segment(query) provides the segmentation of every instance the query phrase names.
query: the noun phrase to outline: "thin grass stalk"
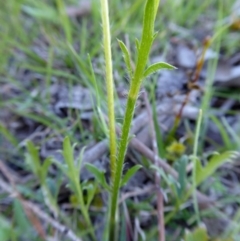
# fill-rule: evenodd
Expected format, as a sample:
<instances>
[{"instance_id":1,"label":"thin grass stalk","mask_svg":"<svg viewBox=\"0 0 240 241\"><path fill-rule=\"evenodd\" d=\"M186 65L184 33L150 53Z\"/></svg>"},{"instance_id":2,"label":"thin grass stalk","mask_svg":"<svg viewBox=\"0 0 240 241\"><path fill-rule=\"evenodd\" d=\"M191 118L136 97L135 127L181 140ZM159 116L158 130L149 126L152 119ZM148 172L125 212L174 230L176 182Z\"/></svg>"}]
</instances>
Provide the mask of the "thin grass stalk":
<instances>
[{"instance_id":1,"label":"thin grass stalk","mask_svg":"<svg viewBox=\"0 0 240 241\"><path fill-rule=\"evenodd\" d=\"M197 169L197 163L198 159L197 154L198 148L198 144L200 133L202 118L202 111L200 108L197 123L195 135L194 145L193 154L193 164L194 164L192 176L193 188L193 201L195 212L196 212L198 225L200 224L200 216L198 204L197 199L197 185L196 181Z\"/></svg>"},{"instance_id":2,"label":"thin grass stalk","mask_svg":"<svg viewBox=\"0 0 240 241\"><path fill-rule=\"evenodd\" d=\"M102 18L103 38L103 44L105 57L106 73L106 81L107 93L108 113L109 125L109 129L110 160L111 178L113 181L115 177L116 167L116 141L115 122L114 101L114 87L112 69L112 63L111 42L111 36L110 31L109 16L108 1L106 0L101 0L101 14Z\"/></svg>"}]
</instances>

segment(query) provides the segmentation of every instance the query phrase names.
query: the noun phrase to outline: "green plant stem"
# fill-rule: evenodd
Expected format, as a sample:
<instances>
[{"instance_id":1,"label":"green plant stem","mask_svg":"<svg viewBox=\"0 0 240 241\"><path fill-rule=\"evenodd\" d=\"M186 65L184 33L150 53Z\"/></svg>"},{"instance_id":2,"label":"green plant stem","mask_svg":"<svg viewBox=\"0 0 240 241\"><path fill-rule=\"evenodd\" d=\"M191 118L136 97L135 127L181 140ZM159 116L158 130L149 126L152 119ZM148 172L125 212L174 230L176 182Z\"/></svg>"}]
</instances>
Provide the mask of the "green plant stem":
<instances>
[{"instance_id":1,"label":"green plant stem","mask_svg":"<svg viewBox=\"0 0 240 241\"><path fill-rule=\"evenodd\" d=\"M156 5L155 5L157 1L148 0L146 4L143 29L142 38L138 54L136 69L134 73L133 78L131 82L127 102L122 130L122 133L118 153L117 163L115 177L113 181L113 185L111 201L110 214L110 239L108 240L115 241L116 239L116 218L118 202L118 196L119 192L122 173L124 160L129 140L129 136L131 124L134 112L135 105L141 85L143 79L143 75L148 59L153 40L155 14L156 12Z\"/></svg>"},{"instance_id":2,"label":"green plant stem","mask_svg":"<svg viewBox=\"0 0 240 241\"><path fill-rule=\"evenodd\" d=\"M91 220L89 215L88 210L84 202L83 193L82 189L79 183L78 172L76 172L76 170L75 166L72 165L72 162L70 166L69 165L70 170L70 174L71 173L74 175L70 178L72 179L72 183L74 184L77 196L77 201L79 205L81 211L84 218L87 223L87 228L90 228L90 233L92 240L96 240L94 232L94 229L92 225Z\"/></svg>"},{"instance_id":3,"label":"green plant stem","mask_svg":"<svg viewBox=\"0 0 240 241\"><path fill-rule=\"evenodd\" d=\"M110 29L109 18L108 1L106 0L101 0L101 14L102 18L103 38L103 43L105 56L106 72L106 79L107 95L108 109L109 127L110 149L110 159L112 180L113 180L115 175L116 169L116 140L115 123L114 102L114 88L112 70L112 63L111 42L111 38Z\"/></svg>"},{"instance_id":4,"label":"green plant stem","mask_svg":"<svg viewBox=\"0 0 240 241\"><path fill-rule=\"evenodd\" d=\"M193 171L192 175L193 187L194 191L193 192L193 200L195 212L196 212L198 225L200 224L200 217L198 205L197 198L197 182L196 178L197 172L197 163L198 159L197 155L198 147L198 142L200 133L200 129L202 120L202 111L200 108L199 113L199 114L197 122L195 137L194 143L193 156Z\"/></svg>"}]
</instances>

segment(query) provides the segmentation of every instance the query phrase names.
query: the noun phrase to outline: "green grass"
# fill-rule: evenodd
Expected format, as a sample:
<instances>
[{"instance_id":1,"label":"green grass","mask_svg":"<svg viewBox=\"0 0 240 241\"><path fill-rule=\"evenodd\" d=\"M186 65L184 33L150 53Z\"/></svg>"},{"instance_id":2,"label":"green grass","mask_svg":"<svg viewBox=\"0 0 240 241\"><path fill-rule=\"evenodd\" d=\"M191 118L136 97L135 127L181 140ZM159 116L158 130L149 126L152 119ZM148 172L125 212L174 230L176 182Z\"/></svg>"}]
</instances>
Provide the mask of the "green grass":
<instances>
[{"instance_id":1,"label":"green grass","mask_svg":"<svg viewBox=\"0 0 240 241\"><path fill-rule=\"evenodd\" d=\"M26 144L29 138L35 143L30 149L39 148L40 153L43 147L54 141L61 143L67 135L72 143L77 143L76 153L84 146L89 146L108 137L108 124L105 117L108 112L105 63L104 59L103 30L101 23L100 1L93 1L91 12L87 15L78 19L68 17L65 13L65 6L77 4L77 1L51 0L36 1L32 0L9 0L1 4L0 16L0 40L0 86L5 90L0 97L0 159L8 164L21 176L30 174L30 181L22 181L17 187L25 198L40 205L46 213L54 214L58 221L70 228L84 241L94 239L96 224L91 223L97 216L105 217L100 220L107 220L107 214L111 205L98 199L98 195L106 193L110 183L108 174L89 167L98 177L89 184L78 182L78 173L74 169L76 164L71 157L66 158L66 142L65 146L65 158L68 162L55 166L46 162L47 168L40 165L31 168L30 150L26 151ZM152 49L137 55L135 39L141 39L145 0L133 1L110 1L109 12L111 38L112 64L112 72L115 86L129 90L129 103L133 93L135 101L141 84L131 85L131 74L127 75L131 68L123 42L125 43L137 70L135 79L141 79L145 65L149 66L148 52L151 57L161 55L168 56L168 48L173 38L193 42L196 48L203 45L193 34L203 28L205 18L210 24L210 32L218 36L212 46L214 51L223 53L228 56L239 50L239 33L227 30L223 20L231 15L231 8L234 1L189 1L179 0L161 1L154 28L158 32ZM193 153L206 163L209 153L205 148L207 143L215 147L215 151L223 152L236 149L239 145L239 134L234 131L224 118L220 119L213 115L214 111L208 104L213 97L239 100L239 94L227 89L212 89L212 83L217 64L217 58L208 63L207 85L202 103L203 115L203 122L200 132L199 146ZM193 228L204 215L201 211L196 215L188 205L187 198L191 193L182 196L185 190L178 187L178 182L191 182L189 178L174 180L172 176L161 172L163 181L161 185L168 198L165 208L166 226L168 230L181 228L180 236L184 237L183 229L187 226ZM27 216L20 201L16 199L5 205L3 201L8 200L8 193L0 191L0 240L44 240L38 237L38 232ZM81 119L82 110L69 110L60 116L53 112L54 104L50 94L53 84L67 86L70 99L75 86L80 85L88 89L94 104L92 120L85 121ZM153 223L145 228L139 227L138 240L154 240L158 237L156 225L157 221L152 204L156 195L147 195L136 202L129 199L121 207L119 226L119 240L123 240L127 222L125 218L126 212L130 213L131 220L139 220L143 211L151 215ZM124 107L116 95L116 89L112 89L114 96L114 103L116 119L112 116L114 124L126 130L125 138L117 139L116 148L122 148L117 157L118 181L111 180L118 196L124 160L133 112L128 115L127 128L123 116ZM153 77L148 77L144 85L150 93L160 156L167 157L167 150L156 119L157 100L155 96L155 89L151 85ZM209 121L216 124L224 144L214 143L205 133ZM133 155L140 164L149 163L141 168L149 173L149 181L154 175L155 170L149 168L151 161L144 159L134 151ZM213 170L210 175L216 178L215 188L224 196L229 192L220 188L223 172ZM200 186L197 182L193 186L208 194L209 187L204 180ZM190 140L183 143L187 148L187 163L194 147ZM170 22L187 30L187 37L181 31L176 31L169 27ZM229 197L228 201L218 200L219 205L230 205L236 202L236 197ZM224 234L236 238L238 230L233 226ZM197 134L192 125L188 122L189 132L193 139ZM47 235L53 235L53 229L46 224ZM63 210L62 203L67 203L72 207L68 210ZM176 161L173 165L179 173L183 173ZM66 195L59 193L64 187L69 191ZM227 115L237 115L238 111L230 110ZM235 213L234 221L239 221L239 212ZM139 72L138 61L145 64ZM60 240L69 240L66 236L62 236L58 233ZM113 210L111 215L114 220L116 210ZM61 203L56 197L65 197ZM165 240L171 240L172 236L168 234ZM149 69L150 73L154 72L156 66ZM21 126L12 128L11 123ZM110 232L106 222L106 233ZM34 132L42 137L32 136ZM127 66L124 63L123 50ZM72 148L68 142L68 151ZM115 206L119 198L115 197ZM118 39L122 40L120 47ZM133 111L135 102L131 105ZM120 140L126 144L119 144ZM181 226L185 222L190 224ZM7 112L11 114L4 117ZM58 149L63 149L61 144Z\"/></svg>"}]
</instances>

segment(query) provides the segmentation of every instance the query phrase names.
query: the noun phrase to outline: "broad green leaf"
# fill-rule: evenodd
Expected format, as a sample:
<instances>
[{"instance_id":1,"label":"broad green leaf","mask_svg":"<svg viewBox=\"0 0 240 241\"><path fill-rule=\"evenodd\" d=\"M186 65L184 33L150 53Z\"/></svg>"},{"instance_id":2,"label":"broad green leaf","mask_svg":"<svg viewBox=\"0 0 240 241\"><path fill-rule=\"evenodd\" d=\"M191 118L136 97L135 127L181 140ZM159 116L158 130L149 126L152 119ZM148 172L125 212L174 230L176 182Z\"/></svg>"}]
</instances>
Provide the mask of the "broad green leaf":
<instances>
[{"instance_id":1,"label":"broad green leaf","mask_svg":"<svg viewBox=\"0 0 240 241\"><path fill-rule=\"evenodd\" d=\"M98 169L98 168L93 165L89 163L86 163L85 165L88 171L92 173L96 179L105 189L109 191L111 190L108 184L107 183L103 172Z\"/></svg>"},{"instance_id":2,"label":"broad green leaf","mask_svg":"<svg viewBox=\"0 0 240 241\"><path fill-rule=\"evenodd\" d=\"M131 61L130 54L125 44L120 40L118 40L119 45L122 51L124 59L129 75L130 79L132 78L132 74Z\"/></svg>"},{"instance_id":3,"label":"broad green leaf","mask_svg":"<svg viewBox=\"0 0 240 241\"><path fill-rule=\"evenodd\" d=\"M198 185L203 181L205 180L214 173L216 169L226 162L230 161L238 155L238 153L233 151L228 151L221 154L216 154L212 157L210 159L206 165L206 166L203 167L200 162L200 160L197 160L196 165L196 184Z\"/></svg>"},{"instance_id":4,"label":"broad green leaf","mask_svg":"<svg viewBox=\"0 0 240 241\"><path fill-rule=\"evenodd\" d=\"M132 167L126 172L126 173L123 177L121 181L121 185L119 186L124 186L137 171L141 168L143 167L140 165L136 165Z\"/></svg>"},{"instance_id":5,"label":"broad green leaf","mask_svg":"<svg viewBox=\"0 0 240 241\"><path fill-rule=\"evenodd\" d=\"M185 241L206 241L210 240L208 238L207 231L203 228L198 228L196 229L192 232L186 234L184 240Z\"/></svg>"},{"instance_id":6,"label":"broad green leaf","mask_svg":"<svg viewBox=\"0 0 240 241\"><path fill-rule=\"evenodd\" d=\"M168 70L176 69L175 67L167 63L163 62L157 62L159 63L155 63L150 66L145 70L144 74L144 78L145 78L155 72L161 69L170 69Z\"/></svg>"}]
</instances>

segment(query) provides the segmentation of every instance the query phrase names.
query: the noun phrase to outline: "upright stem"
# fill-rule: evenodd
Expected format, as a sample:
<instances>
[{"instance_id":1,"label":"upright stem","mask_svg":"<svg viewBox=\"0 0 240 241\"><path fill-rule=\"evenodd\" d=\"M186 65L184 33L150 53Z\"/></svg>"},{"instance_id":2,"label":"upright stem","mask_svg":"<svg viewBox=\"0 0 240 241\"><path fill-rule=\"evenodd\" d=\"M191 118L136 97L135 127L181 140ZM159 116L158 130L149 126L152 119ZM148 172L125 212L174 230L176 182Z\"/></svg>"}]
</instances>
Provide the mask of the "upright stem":
<instances>
[{"instance_id":1,"label":"upright stem","mask_svg":"<svg viewBox=\"0 0 240 241\"><path fill-rule=\"evenodd\" d=\"M107 99L108 107L109 128L110 148L110 160L112 180L114 179L116 168L116 140L115 123L114 102L114 87L112 69L112 63L111 42L111 38L110 29L109 18L108 1L106 0L101 0L101 14L102 18L103 38L103 44L105 56L106 74Z\"/></svg>"},{"instance_id":2,"label":"upright stem","mask_svg":"<svg viewBox=\"0 0 240 241\"><path fill-rule=\"evenodd\" d=\"M200 224L200 217L198 204L197 199L197 184L196 180L197 170L197 163L198 159L197 155L198 147L198 141L200 133L200 129L202 120L202 111L200 108L197 123L195 135L194 145L193 154L193 164L194 164L192 176L193 186L194 191L193 192L193 200L194 208L196 213L197 219L197 223Z\"/></svg>"},{"instance_id":3,"label":"upright stem","mask_svg":"<svg viewBox=\"0 0 240 241\"><path fill-rule=\"evenodd\" d=\"M116 219L118 202L118 198L120 186L123 167L124 160L128 144L129 138L130 129L135 107L136 102L141 85L143 79L143 75L147 62L153 40L155 13L156 15L156 8L155 4L152 0L148 0L146 4L143 25L143 30L141 42L138 52L138 55L136 67L133 77L131 81L130 88L127 100L127 104L122 128L122 133L119 146L115 177L113 181L112 194L111 200L110 215L110 236L109 240L116 241Z\"/></svg>"}]
</instances>

